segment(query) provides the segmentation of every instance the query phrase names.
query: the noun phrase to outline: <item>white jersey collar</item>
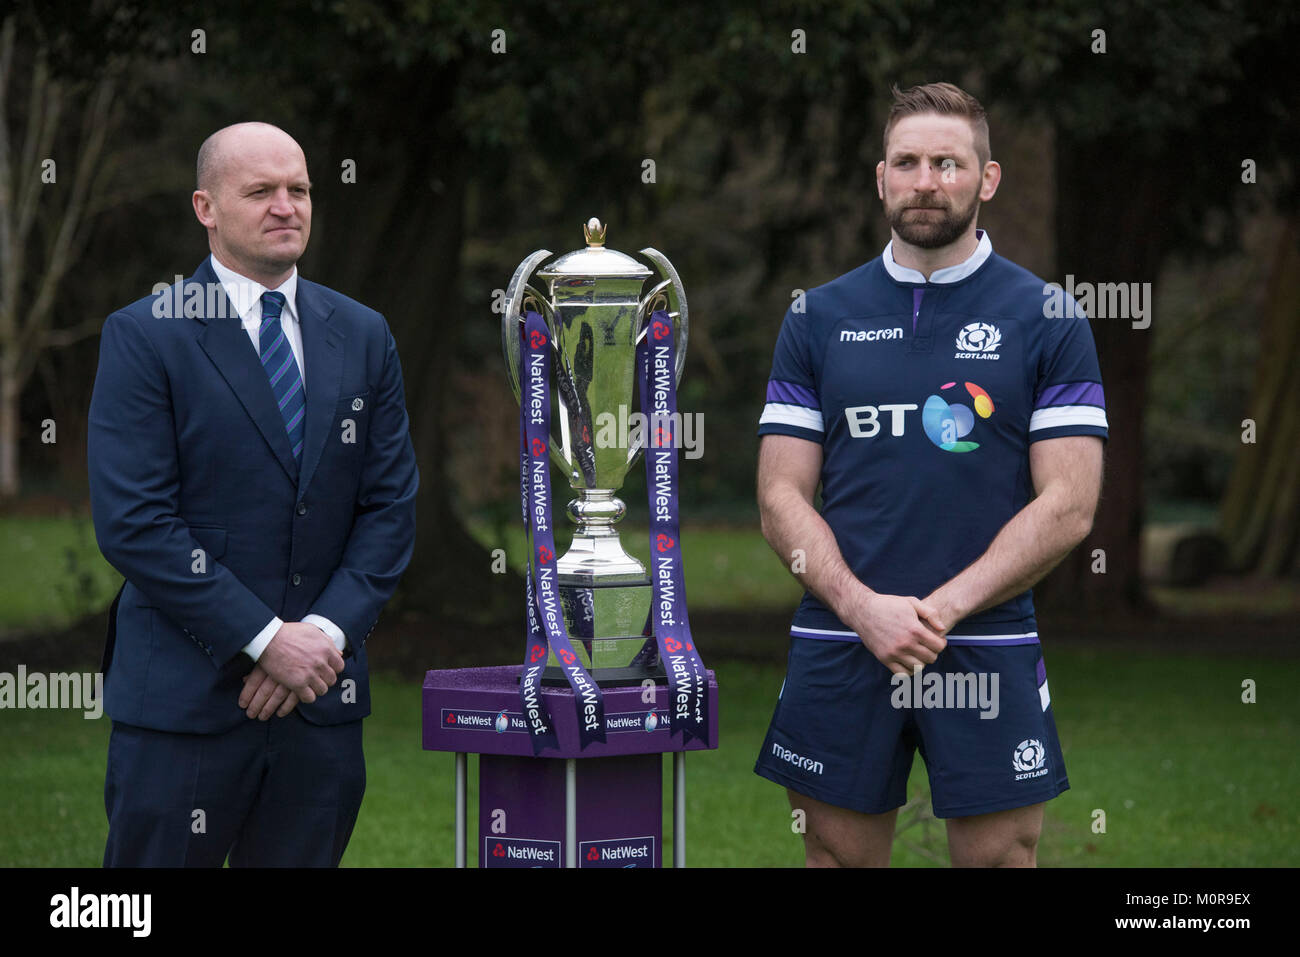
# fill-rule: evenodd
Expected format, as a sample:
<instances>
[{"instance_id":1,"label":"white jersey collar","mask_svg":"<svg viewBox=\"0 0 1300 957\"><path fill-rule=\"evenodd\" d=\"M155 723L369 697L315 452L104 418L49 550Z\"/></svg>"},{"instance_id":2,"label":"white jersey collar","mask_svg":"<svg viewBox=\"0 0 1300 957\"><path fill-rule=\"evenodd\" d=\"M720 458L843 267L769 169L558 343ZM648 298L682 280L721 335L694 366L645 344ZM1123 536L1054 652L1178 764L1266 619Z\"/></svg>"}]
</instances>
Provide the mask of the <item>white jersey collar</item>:
<instances>
[{"instance_id":1,"label":"white jersey collar","mask_svg":"<svg viewBox=\"0 0 1300 957\"><path fill-rule=\"evenodd\" d=\"M898 264L894 259L892 238L882 253L882 260L885 268L890 276L899 282L914 283L950 284L966 278L982 266L992 252L991 240L984 229L976 229L978 239L977 248L971 256L961 263L937 270L927 279L921 272Z\"/></svg>"}]
</instances>

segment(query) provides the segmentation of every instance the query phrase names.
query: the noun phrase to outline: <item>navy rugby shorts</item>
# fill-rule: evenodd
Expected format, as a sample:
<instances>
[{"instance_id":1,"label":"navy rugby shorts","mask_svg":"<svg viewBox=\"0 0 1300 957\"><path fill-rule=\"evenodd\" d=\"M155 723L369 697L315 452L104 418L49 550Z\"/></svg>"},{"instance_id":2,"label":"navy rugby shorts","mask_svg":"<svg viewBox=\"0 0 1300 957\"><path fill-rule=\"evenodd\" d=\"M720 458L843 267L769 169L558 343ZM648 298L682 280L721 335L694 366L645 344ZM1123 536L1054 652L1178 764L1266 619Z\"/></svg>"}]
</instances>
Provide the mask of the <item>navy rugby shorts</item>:
<instances>
[{"instance_id":1,"label":"navy rugby shorts","mask_svg":"<svg viewBox=\"0 0 1300 957\"><path fill-rule=\"evenodd\" d=\"M787 675L755 769L757 775L828 804L874 815L902 806L915 751L919 749L928 773L934 815L941 818L971 816L1034 804L1053 798L1070 787L1051 709L1041 645L982 646L949 644L918 676L896 677L859 642L792 637Z\"/></svg>"}]
</instances>

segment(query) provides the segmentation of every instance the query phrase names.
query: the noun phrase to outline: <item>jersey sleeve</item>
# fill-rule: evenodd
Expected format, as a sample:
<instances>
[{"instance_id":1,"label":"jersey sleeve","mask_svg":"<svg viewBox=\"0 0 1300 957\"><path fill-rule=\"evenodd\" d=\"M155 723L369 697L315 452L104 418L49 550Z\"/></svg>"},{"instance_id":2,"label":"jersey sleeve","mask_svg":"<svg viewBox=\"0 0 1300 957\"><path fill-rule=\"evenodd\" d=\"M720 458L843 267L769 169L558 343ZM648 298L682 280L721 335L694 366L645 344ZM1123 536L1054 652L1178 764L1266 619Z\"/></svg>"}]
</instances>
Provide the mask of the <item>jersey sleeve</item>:
<instances>
[{"instance_id":1,"label":"jersey sleeve","mask_svg":"<svg viewBox=\"0 0 1300 957\"><path fill-rule=\"evenodd\" d=\"M778 338L766 394L766 400L759 422L758 435L776 434L793 436L822 444L825 430L808 338L809 320L807 313L797 313L792 308L786 313Z\"/></svg>"},{"instance_id":2,"label":"jersey sleeve","mask_svg":"<svg viewBox=\"0 0 1300 957\"><path fill-rule=\"evenodd\" d=\"M1072 313L1048 319L1043 351L1040 355L1034 405L1029 424L1029 441L1077 435L1096 435L1104 440L1109 436L1103 390L1094 340L1086 316L1076 306Z\"/></svg>"}]
</instances>

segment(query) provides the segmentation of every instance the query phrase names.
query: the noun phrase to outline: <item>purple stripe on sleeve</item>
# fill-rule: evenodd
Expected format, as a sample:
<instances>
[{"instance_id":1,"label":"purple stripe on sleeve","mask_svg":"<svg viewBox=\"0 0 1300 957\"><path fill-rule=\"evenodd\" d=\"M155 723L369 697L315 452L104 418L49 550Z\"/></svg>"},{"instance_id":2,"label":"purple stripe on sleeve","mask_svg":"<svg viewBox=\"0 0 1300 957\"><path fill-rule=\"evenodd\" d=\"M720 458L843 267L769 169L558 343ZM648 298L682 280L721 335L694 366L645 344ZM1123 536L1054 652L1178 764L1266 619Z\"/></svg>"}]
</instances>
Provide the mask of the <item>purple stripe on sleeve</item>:
<instances>
[{"instance_id":1,"label":"purple stripe on sleeve","mask_svg":"<svg viewBox=\"0 0 1300 957\"><path fill-rule=\"evenodd\" d=\"M1078 405L1090 405L1105 408L1102 386L1094 382L1073 382L1047 387L1039 395L1035 404L1036 409L1055 406Z\"/></svg>"},{"instance_id":2,"label":"purple stripe on sleeve","mask_svg":"<svg viewBox=\"0 0 1300 957\"><path fill-rule=\"evenodd\" d=\"M819 403L816 395L811 389L794 383L778 380L769 380L766 397L767 402L797 405L819 410Z\"/></svg>"},{"instance_id":3,"label":"purple stripe on sleeve","mask_svg":"<svg viewBox=\"0 0 1300 957\"><path fill-rule=\"evenodd\" d=\"M1036 671L1037 685L1041 686L1046 680L1046 676L1044 659L1040 657L1036 666Z\"/></svg>"}]
</instances>

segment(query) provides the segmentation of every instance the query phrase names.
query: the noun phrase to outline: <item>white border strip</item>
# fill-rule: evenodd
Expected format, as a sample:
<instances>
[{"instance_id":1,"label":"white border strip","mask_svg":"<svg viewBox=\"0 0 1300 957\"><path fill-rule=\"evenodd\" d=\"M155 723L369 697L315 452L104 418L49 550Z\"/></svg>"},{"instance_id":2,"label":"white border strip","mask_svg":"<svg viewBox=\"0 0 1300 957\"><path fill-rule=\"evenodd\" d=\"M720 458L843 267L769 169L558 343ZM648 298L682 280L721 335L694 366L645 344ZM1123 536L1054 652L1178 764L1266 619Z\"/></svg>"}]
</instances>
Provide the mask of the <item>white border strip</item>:
<instances>
[{"instance_id":1,"label":"white border strip","mask_svg":"<svg viewBox=\"0 0 1300 957\"><path fill-rule=\"evenodd\" d=\"M780 403L767 403L760 418L760 425L767 424L781 424L805 428L821 432L825 432L823 417L820 411L796 405Z\"/></svg>"},{"instance_id":2,"label":"white border strip","mask_svg":"<svg viewBox=\"0 0 1300 957\"><path fill-rule=\"evenodd\" d=\"M1108 428L1105 410L1097 406L1075 405L1043 408L1032 413L1029 424L1029 431L1065 426L1082 425Z\"/></svg>"},{"instance_id":3,"label":"white border strip","mask_svg":"<svg viewBox=\"0 0 1300 957\"><path fill-rule=\"evenodd\" d=\"M1025 633L996 635L973 635L951 634L947 636L949 640L958 639L964 642L985 642L1033 638L1039 638L1037 631ZM847 639L858 639L857 633L850 631L818 629L801 626L791 626L790 633L794 636L817 635L835 636Z\"/></svg>"}]
</instances>

